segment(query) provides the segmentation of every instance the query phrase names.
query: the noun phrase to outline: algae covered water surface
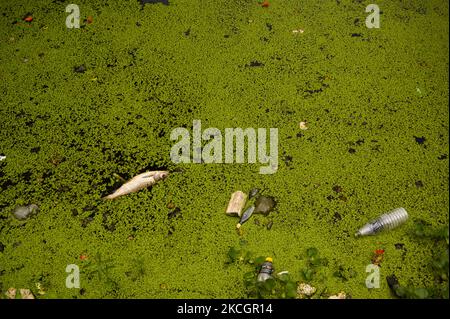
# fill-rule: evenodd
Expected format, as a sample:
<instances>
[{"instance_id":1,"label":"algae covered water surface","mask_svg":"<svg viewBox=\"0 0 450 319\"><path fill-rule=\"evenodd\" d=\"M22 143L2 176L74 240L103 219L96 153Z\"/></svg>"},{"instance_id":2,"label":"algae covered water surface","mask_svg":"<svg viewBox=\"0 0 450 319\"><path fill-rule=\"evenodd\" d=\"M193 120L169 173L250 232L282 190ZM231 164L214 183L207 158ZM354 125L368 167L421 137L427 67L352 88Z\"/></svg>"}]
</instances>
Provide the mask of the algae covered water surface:
<instances>
[{"instance_id":1,"label":"algae covered water surface","mask_svg":"<svg viewBox=\"0 0 450 319\"><path fill-rule=\"evenodd\" d=\"M79 29L66 26L68 1L0 1L0 88L0 292L5 299L9 288L27 288L38 298L254 298L245 280L255 268L252 256L273 257L274 274L286 270L294 284L308 283L317 289L312 298L325 298L343 291L348 298L397 298L385 278L394 275L404 289L400 296L415 298L448 298L448 233L438 231L448 224L448 1L376 1L380 11L380 28L366 27L368 1L283 1L229 0L205 1L169 0L168 5L135 1L76 1L80 11ZM216 128L224 138L226 128L277 129L278 166L274 174L260 174L260 159L254 163L174 163L170 157L173 129L184 128L192 135L194 121L201 121L201 130ZM248 193L253 187L276 200L275 209L267 215L255 214L237 231L238 218L224 214L232 193L238 190ZM354 234L362 225L397 207L404 207L410 216L406 224L374 236L355 238ZM153 170L168 170L169 176L152 187L109 201L102 199L135 175ZM367 265L379 265L379 287L367 287ZM38 205L38 213L20 221L14 215L18 206ZM67 279L73 268L79 268L79 287L68 287ZM290 293L266 297L302 297Z\"/></svg>"}]
</instances>

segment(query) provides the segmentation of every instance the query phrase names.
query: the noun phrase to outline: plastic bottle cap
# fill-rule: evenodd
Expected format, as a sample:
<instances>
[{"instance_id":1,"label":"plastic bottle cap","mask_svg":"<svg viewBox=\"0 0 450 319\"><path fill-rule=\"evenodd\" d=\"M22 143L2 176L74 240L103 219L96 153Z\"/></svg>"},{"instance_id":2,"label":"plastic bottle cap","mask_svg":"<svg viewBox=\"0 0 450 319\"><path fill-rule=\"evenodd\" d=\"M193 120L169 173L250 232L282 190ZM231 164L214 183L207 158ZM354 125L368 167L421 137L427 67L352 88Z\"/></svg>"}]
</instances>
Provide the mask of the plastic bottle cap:
<instances>
[{"instance_id":1,"label":"plastic bottle cap","mask_svg":"<svg viewBox=\"0 0 450 319\"><path fill-rule=\"evenodd\" d=\"M270 257L267 257L265 261L267 262L271 262L274 260Z\"/></svg>"}]
</instances>

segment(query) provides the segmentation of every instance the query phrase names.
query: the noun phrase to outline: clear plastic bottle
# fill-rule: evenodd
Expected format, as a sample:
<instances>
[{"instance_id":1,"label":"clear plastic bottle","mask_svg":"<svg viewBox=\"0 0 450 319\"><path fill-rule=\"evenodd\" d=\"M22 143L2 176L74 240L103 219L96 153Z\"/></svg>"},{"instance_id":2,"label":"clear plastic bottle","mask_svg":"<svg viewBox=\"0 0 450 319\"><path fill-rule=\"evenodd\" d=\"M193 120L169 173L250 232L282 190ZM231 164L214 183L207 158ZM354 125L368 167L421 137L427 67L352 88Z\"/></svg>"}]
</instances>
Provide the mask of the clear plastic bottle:
<instances>
[{"instance_id":1,"label":"clear plastic bottle","mask_svg":"<svg viewBox=\"0 0 450 319\"><path fill-rule=\"evenodd\" d=\"M404 223L408 218L408 214L404 208L397 208L388 213L384 214L377 219L370 222L365 225L361 228L359 230L355 235L356 237L369 235L373 235L383 230L389 230L395 228L400 225Z\"/></svg>"}]
</instances>

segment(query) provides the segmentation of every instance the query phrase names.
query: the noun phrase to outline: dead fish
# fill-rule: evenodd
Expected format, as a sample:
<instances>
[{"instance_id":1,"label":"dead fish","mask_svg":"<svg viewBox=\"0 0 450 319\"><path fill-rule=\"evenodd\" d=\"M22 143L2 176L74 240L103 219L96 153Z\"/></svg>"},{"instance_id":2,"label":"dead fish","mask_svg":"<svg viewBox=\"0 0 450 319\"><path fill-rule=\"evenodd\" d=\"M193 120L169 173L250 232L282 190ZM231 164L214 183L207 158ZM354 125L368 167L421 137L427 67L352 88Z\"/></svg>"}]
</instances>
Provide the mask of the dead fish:
<instances>
[{"instance_id":1,"label":"dead fish","mask_svg":"<svg viewBox=\"0 0 450 319\"><path fill-rule=\"evenodd\" d=\"M19 220L24 220L38 213L39 209L39 207L35 204L30 204L32 205L24 206L20 206L15 209L13 213L14 217L18 219Z\"/></svg>"},{"instance_id":2,"label":"dead fish","mask_svg":"<svg viewBox=\"0 0 450 319\"><path fill-rule=\"evenodd\" d=\"M269 214L270 211L275 207L276 203L273 197L259 196L255 203L255 213L261 213L265 215Z\"/></svg>"},{"instance_id":3,"label":"dead fish","mask_svg":"<svg viewBox=\"0 0 450 319\"><path fill-rule=\"evenodd\" d=\"M106 199L114 199L121 196L134 192L136 192L140 190L154 185L159 181L164 179L168 176L169 172L167 171L150 171L138 175L134 177L123 185L113 193L103 198Z\"/></svg>"},{"instance_id":4,"label":"dead fish","mask_svg":"<svg viewBox=\"0 0 450 319\"><path fill-rule=\"evenodd\" d=\"M251 206L244 212L239 222L235 227L239 229L243 223L247 221L251 216L252 215L254 210L255 210L255 206Z\"/></svg>"}]
</instances>

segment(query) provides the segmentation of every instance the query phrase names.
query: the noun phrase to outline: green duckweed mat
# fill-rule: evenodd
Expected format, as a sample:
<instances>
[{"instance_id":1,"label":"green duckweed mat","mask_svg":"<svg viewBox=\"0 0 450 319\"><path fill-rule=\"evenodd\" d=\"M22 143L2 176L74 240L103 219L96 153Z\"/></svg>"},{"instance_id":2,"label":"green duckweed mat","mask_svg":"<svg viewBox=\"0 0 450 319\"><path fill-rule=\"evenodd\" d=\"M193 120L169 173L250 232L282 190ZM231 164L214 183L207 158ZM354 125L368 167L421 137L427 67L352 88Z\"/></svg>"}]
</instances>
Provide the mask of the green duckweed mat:
<instances>
[{"instance_id":1,"label":"green duckweed mat","mask_svg":"<svg viewBox=\"0 0 450 319\"><path fill-rule=\"evenodd\" d=\"M418 220L434 228L448 225L449 130L448 115L448 1L376 1L381 11L380 28L365 27L367 1L275 1L265 8L255 0L221 0L211 1L171 0L168 6L158 3L141 6L138 1L76 1L80 9L80 29L65 27L67 1L48 1L1 1L0 30L0 283L1 299L10 287L30 289L37 298L248 298L243 277L252 267L240 262L227 263L229 249L244 241L255 256L272 256L276 272L287 270L295 281L301 282L300 270L305 267L305 251L314 246L328 262L319 281L313 278L310 284L319 288L317 299L343 291L353 298L393 298L385 277L394 274L402 285L448 290L448 280L437 280L432 265L437 253L448 250L448 243L415 236L414 229ZM230 164L174 164L170 158L172 129L183 126L190 131L196 118L204 128L278 128L278 171L274 174L259 174L260 163ZM231 194L239 189L247 193L255 187L276 199L276 209L267 216L255 215L236 232L237 219L224 214ZM146 170L169 169L170 176L153 187L110 201L100 200L123 183L116 175L128 179ZM397 207L405 207L410 220L399 228L370 237L354 238L354 233L367 222ZM385 250L380 269L380 288L366 288L366 269L377 249ZM14 208L37 203L40 213L21 222L13 217ZM74 263L80 270L80 288L66 288L67 266ZM307 130L299 129L299 122L307 120ZM335 276L339 269L352 276ZM22 19L29 14L34 18L30 23Z\"/></svg>"}]
</instances>

